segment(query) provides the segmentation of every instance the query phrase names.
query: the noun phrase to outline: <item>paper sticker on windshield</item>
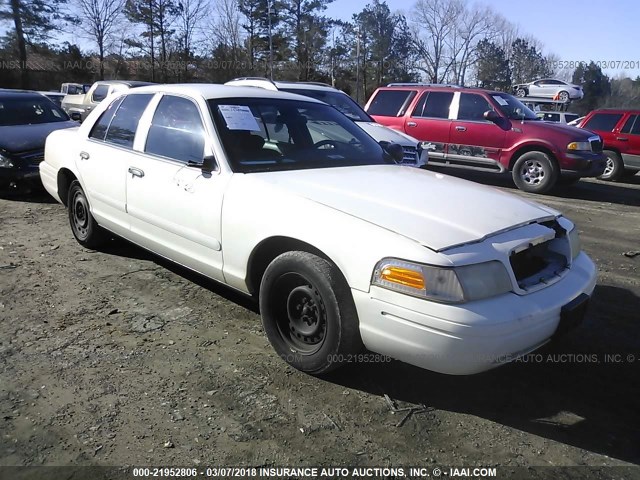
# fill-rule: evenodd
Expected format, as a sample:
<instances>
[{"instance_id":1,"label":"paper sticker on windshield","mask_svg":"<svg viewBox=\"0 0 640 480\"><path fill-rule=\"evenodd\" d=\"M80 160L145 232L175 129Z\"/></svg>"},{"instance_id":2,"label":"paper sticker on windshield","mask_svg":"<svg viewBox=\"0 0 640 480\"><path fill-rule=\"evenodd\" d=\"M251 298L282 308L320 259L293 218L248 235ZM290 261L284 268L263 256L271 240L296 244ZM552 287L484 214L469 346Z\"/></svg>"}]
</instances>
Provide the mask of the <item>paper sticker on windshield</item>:
<instances>
[{"instance_id":1,"label":"paper sticker on windshield","mask_svg":"<svg viewBox=\"0 0 640 480\"><path fill-rule=\"evenodd\" d=\"M244 105L219 105L218 108L225 120L227 127L231 130L239 130L260 131L260 128L249 107Z\"/></svg>"},{"instance_id":2,"label":"paper sticker on windshield","mask_svg":"<svg viewBox=\"0 0 640 480\"><path fill-rule=\"evenodd\" d=\"M497 95L494 95L493 97L498 103L499 104L503 106L508 106L508 102L502 97Z\"/></svg>"}]
</instances>

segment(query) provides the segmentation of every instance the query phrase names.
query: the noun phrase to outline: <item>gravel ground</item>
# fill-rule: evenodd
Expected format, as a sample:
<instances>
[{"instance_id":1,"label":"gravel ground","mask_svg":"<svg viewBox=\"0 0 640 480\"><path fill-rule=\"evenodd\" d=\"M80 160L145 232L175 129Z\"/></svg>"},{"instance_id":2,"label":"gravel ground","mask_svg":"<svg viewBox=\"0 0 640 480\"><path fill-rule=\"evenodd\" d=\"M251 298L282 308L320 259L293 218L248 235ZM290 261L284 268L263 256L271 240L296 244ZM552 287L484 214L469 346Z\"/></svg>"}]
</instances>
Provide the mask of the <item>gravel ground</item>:
<instances>
[{"instance_id":1,"label":"gravel ground","mask_svg":"<svg viewBox=\"0 0 640 480\"><path fill-rule=\"evenodd\" d=\"M583 326L524 360L474 377L451 377L422 370L399 362L352 365L319 379L288 368L273 352L263 332L254 302L118 239L101 252L83 249L72 238L65 209L43 194L0 197L0 466L67 465L263 466L344 465L499 466L503 472L518 467L567 466L628 466L640 464L640 324L640 208L640 175L620 185L587 180L553 195L535 196L517 192L501 177L464 174L562 210L580 226L584 248L599 266L599 283ZM571 478L594 478L592 469L578 469ZM634 468L623 478L640 477L640 469Z\"/></svg>"}]
</instances>

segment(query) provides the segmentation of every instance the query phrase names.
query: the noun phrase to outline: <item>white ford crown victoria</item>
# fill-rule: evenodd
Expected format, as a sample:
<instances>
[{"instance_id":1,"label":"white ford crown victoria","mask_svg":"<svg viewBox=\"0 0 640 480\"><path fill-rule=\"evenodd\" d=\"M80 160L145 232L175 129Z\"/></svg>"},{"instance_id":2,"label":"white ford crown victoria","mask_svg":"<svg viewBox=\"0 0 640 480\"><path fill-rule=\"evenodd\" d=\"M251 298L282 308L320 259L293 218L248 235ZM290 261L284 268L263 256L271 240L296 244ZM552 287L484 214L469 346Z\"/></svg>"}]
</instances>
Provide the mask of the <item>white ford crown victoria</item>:
<instances>
[{"instance_id":1,"label":"white ford crown victoria","mask_svg":"<svg viewBox=\"0 0 640 480\"><path fill-rule=\"evenodd\" d=\"M432 172L392 164L398 153L392 146L384 149L340 112L320 102L285 93L216 85L157 85L128 91L104 100L78 129L56 131L47 138L44 162L40 166L41 179L48 192L68 207L71 230L80 244L96 248L110 231L158 254L259 299L265 332L278 354L296 368L318 375L353 359L363 346L371 351L446 374L470 374L490 369L534 350L580 321L597 279L594 264L581 249L576 227L558 212L501 191Z\"/></svg>"}]
</instances>

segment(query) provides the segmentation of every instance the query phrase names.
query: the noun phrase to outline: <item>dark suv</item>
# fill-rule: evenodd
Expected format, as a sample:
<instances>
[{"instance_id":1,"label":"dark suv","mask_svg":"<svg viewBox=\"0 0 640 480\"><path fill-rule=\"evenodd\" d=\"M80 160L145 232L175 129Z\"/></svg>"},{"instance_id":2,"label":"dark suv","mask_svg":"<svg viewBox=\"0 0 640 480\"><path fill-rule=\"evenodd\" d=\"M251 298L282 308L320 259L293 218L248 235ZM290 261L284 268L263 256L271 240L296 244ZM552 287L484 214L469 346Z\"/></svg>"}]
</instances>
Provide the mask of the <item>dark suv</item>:
<instances>
[{"instance_id":1,"label":"dark suv","mask_svg":"<svg viewBox=\"0 0 640 480\"><path fill-rule=\"evenodd\" d=\"M591 111L577 126L597 133L602 137L604 145L604 152L607 158L605 171L599 178L613 181L618 180L626 176L634 176L640 169L640 110L605 109Z\"/></svg>"},{"instance_id":2,"label":"dark suv","mask_svg":"<svg viewBox=\"0 0 640 480\"><path fill-rule=\"evenodd\" d=\"M430 164L497 172L511 171L516 187L528 192L542 193L548 191L559 181L570 183L585 177L601 176L605 168L606 158L602 151L602 141L598 135L570 126L542 121L515 97L506 93L448 85L416 84L392 84L375 90L364 109L378 122L406 133L420 140L430 142L436 146L430 154Z\"/></svg>"}]
</instances>

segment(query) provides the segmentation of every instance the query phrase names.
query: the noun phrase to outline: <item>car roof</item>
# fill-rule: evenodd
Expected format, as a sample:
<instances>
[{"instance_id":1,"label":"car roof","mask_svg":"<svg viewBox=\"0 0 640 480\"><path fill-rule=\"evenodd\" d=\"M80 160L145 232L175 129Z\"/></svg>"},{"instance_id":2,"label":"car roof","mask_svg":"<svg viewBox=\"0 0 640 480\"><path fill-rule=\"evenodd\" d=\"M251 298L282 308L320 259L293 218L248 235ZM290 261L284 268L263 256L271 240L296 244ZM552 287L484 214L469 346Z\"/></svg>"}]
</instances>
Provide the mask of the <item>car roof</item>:
<instances>
[{"instance_id":1,"label":"car roof","mask_svg":"<svg viewBox=\"0 0 640 480\"><path fill-rule=\"evenodd\" d=\"M633 109L613 108L600 108L602 109L597 109L592 111L591 114L600 113L622 113L620 114L628 113L632 113L636 114L640 113L640 109Z\"/></svg>"},{"instance_id":2,"label":"car roof","mask_svg":"<svg viewBox=\"0 0 640 480\"><path fill-rule=\"evenodd\" d=\"M245 86L233 86L217 84L201 84L192 83L188 84L165 84L144 86L126 93L129 94L156 93L181 94L186 94L196 97L201 97L206 99L229 98L262 98L287 99L317 103L323 104L323 102L307 97L285 92L269 90Z\"/></svg>"},{"instance_id":3,"label":"car roof","mask_svg":"<svg viewBox=\"0 0 640 480\"><path fill-rule=\"evenodd\" d=\"M42 97L41 93L34 91L28 90L6 89L0 89L0 97L6 98L21 97L28 98L26 97L38 98Z\"/></svg>"},{"instance_id":4,"label":"car roof","mask_svg":"<svg viewBox=\"0 0 640 480\"><path fill-rule=\"evenodd\" d=\"M225 83L225 85L232 86L247 86L258 87L271 90L284 89L290 89L326 91L328 90L347 95L343 92L328 84L319 82L307 82L285 81L274 81L264 77L239 77Z\"/></svg>"},{"instance_id":5,"label":"car roof","mask_svg":"<svg viewBox=\"0 0 640 480\"><path fill-rule=\"evenodd\" d=\"M130 80L101 80L94 83L109 85L126 85L130 87L138 87L150 85L155 85L155 83L151 82L138 81Z\"/></svg>"},{"instance_id":6,"label":"car roof","mask_svg":"<svg viewBox=\"0 0 640 480\"><path fill-rule=\"evenodd\" d=\"M467 87L458 85L444 84L433 84L411 83L403 83L399 84L391 84L378 88L378 90L441 90L446 91L478 93L495 94L504 94L511 95L510 93L490 90L481 88Z\"/></svg>"}]
</instances>

